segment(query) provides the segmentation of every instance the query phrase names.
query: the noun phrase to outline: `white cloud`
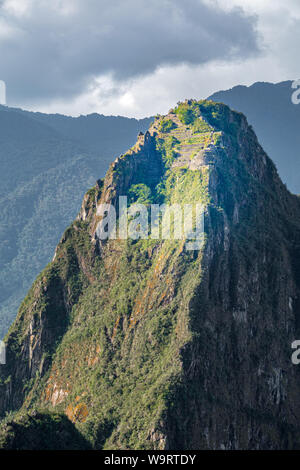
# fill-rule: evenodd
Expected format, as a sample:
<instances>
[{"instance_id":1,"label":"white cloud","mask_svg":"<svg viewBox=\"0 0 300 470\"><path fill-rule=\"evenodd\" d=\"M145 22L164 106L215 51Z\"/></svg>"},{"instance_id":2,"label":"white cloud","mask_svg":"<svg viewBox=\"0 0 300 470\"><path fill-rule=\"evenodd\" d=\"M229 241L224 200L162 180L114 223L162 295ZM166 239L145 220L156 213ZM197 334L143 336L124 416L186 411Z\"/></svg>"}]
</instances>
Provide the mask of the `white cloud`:
<instances>
[{"instance_id":1,"label":"white cloud","mask_svg":"<svg viewBox=\"0 0 300 470\"><path fill-rule=\"evenodd\" d=\"M11 62L4 63L15 76L8 80L8 92L12 91L12 86L18 89L13 103L31 109L77 115L92 112L141 116L165 112L179 100L188 97L203 98L220 89L225 89L238 84L249 85L256 81L278 81L300 77L297 48L300 41L300 0L160 0L145 1L139 0L97 0L6 0L6 24L23 34L23 41L17 40L15 44L4 41L2 45L9 46L13 53ZM261 52L257 53L256 40ZM19 86L21 76L24 84Z\"/></svg>"},{"instance_id":2,"label":"white cloud","mask_svg":"<svg viewBox=\"0 0 300 470\"><path fill-rule=\"evenodd\" d=\"M0 7L0 13L5 27L20 31L19 35L8 34L0 37L1 77L7 82L9 100L15 104L31 106L47 103L79 101L83 93L90 95L96 80L105 81L102 77L112 77L114 81L113 89L120 88L155 73L161 67L176 67L182 63L192 65L207 64L215 60L225 60L232 61L242 57L250 57L258 53L255 30L255 18L238 10L226 12L220 8L207 6L202 0L122 0L13 0L5 0ZM133 107L133 102L125 90L125 96L119 98L123 104Z\"/></svg>"},{"instance_id":3,"label":"white cloud","mask_svg":"<svg viewBox=\"0 0 300 470\"><path fill-rule=\"evenodd\" d=\"M33 4L33 0L4 0L2 8L4 13L6 13L16 17L21 17L28 13L32 8Z\"/></svg>"},{"instance_id":4,"label":"white cloud","mask_svg":"<svg viewBox=\"0 0 300 470\"><path fill-rule=\"evenodd\" d=\"M161 67L154 74L128 81L117 88L111 77L103 77L95 82L94 86L90 90L71 101L54 101L50 106L47 102L34 108L45 112L58 112L71 115L88 114L94 112L99 112L105 114L118 114L133 117L141 117L153 115L157 113L165 113L179 101L188 98L203 99L218 90L229 88L237 84L251 85L254 81L278 81L289 78L288 74L284 76L280 67L270 59L262 57L257 60L238 61L233 64L225 62L213 62L202 66L194 66L182 65L174 67Z\"/></svg>"}]
</instances>

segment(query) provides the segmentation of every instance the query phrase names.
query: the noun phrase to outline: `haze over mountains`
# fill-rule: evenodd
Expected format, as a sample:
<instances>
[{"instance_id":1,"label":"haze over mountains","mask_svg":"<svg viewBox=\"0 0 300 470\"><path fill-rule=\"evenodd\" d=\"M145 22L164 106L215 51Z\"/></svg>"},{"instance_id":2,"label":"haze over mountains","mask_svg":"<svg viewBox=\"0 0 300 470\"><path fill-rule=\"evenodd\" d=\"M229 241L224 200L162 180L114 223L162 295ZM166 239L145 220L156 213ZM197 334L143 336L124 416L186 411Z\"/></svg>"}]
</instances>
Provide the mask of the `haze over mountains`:
<instances>
[{"instance_id":1,"label":"haze over mountains","mask_svg":"<svg viewBox=\"0 0 300 470\"><path fill-rule=\"evenodd\" d=\"M276 165L283 182L286 183L289 190L296 194L300 194L300 105L293 104L291 99L293 91L292 86L292 81L286 81L275 84L262 82L258 82L249 87L243 86L237 86L229 90L216 92L208 98L218 102L223 102L232 108L245 114L249 122L253 127L261 144L267 153L272 159Z\"/></svg>"},{"instance_id":2,"label":"haze over mountains","mask_svg":"<svg viewBox=\"0 0 300 470\"><path fill-rule=\"evenodd\" d=\"M96 181L105 174L111 160L135 142L138 132L148 127L150 119L138 120L119 117L111 117L94 114L77 118L55 115L45 115L41 113L33 113L1 106L0 111L0 156L1 174L0 199L0 338L4 335L15 316L20 303L35 277L50 260L62 233L78 212L83 195Z\"/></svg>"}]
</instances>

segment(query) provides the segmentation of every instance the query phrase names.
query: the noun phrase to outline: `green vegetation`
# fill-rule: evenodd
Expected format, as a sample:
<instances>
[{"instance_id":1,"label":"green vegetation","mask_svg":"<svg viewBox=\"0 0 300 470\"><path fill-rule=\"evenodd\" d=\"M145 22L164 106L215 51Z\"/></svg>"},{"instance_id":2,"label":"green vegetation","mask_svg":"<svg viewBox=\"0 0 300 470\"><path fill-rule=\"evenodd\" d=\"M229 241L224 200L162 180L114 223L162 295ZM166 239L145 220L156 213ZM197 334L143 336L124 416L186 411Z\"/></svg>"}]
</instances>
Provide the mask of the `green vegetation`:
<instances>
[{"instance_id":1,"label":"green vegetation","mask_svg":"<svg viewBox=\"0 0 300 470\"><path fill-rule=\"evenodd\" d=\"M140 183L141 184L136 184L131 186L128 192L129 196L129 202L132 203L150 204L152 199L151 194L151 190L146 184Z\"/></svg>"},{"instance_id":2,"label":"green vegetation","mask_svg":"<svg viewBox=\"0 0 300 470\"><path fill-rule=\"evenodd\" d=\"M163 162L164 162L167 168L170 168L172 164L178 155L177 144L178 146L179 142L174 136L168 136L163 139L157 138L156 142L157 148L157 149L162 155Z\"/></svg>"},{"instance_id":3,"label":"green vegetation","mask_svg":"<svg viewBox=\"0 0 300 470\"><path fill-rule=\"evenodd\" d=\"M34 412L30 414L21 414L15 418L8 416L0 425L0 448L8 450L38 450L42 449L47 450L68 450L91 449L90 444L86 441L73 424L69 421L65 415L57 413L41 412Z\"/></svg>"},{"instance_id":4,"label":"green vegetation","mask_svg":"<svg viewBox=\"0 0 300 470\"><path fill-rule=\"evenodd\" d=\"M212 126L211 126L203 120L199 118L195 120L192 127L194 133L202 133L211 132L214 130Z\"/></svg>"},{"instance_id":5,"label":"green vegetation","mask_svg":"<svg viewBox=\"0 0 300 470\"><path fill-rule=\"evenodd\" d=\"M166 172L164 180L160 184L157 189L159 194L164 198L167 203L173 204L177 203L184 204L192 204L198 202L207 205L210 200L208 190L209 170L205 168L197 171L180 168Z\"/></svg>"},{"instance_id":6,"label":"green vegetation","mask_svg":"<svg viewBox=\"0 0 300 470\"><path fill-rule=\"evenodd\" d=\"M164 119L166 118L162 119L159 126L159 130L163 133L167 133L169 132L176 127L176 124L170 119Z\"/></svg>"},{"instance_id":7,"label":"green vegetation","mask_svg":"<svg viewBox=\"0 0 300 470\"><path fill-rule=\"evenodd\" d=\"M175 112L178 117L182 123L187 125L192 124L195 120L197 116L194 107L193 107L186 103L181 103L175 108Z\"/></svg>"},{"instance_id":8,"label":"green vegetation","mask_svg":"<svg viewBox=\"0 0 300 470\"><path fill-rule=\"evenodd\" d=\"M179 103L175 110L175 112L181 121L186 125L193 124L193 132L207 132L212 131L212 127L216 130L221 130L233 136L235 136L241 122L242 117L242 113L236 113L236 118L234 122L231 122L229 118L231 111L229 107L221 103L216 103L212 101L202 100L198 101L192 100L188 102ZM201 114L207 122L197 119ZM196 129L199 125L199 130Z\"/></svg>"},{"instance_id":9,"label":"green vegetation","mask_svg":"<svg viewBox=\"0 0 300 470\"><path fill-rule=\"evenodd\" d=\"M212 101L200 101L197 106L200 111L205 117L211 126L219 130L221 130L235 137L240 126L242 117L242 113L236 113L234 122L231 122L230 117L231 112L230 108L222 103L216 103Z\"/></svg>"}]
</instances>

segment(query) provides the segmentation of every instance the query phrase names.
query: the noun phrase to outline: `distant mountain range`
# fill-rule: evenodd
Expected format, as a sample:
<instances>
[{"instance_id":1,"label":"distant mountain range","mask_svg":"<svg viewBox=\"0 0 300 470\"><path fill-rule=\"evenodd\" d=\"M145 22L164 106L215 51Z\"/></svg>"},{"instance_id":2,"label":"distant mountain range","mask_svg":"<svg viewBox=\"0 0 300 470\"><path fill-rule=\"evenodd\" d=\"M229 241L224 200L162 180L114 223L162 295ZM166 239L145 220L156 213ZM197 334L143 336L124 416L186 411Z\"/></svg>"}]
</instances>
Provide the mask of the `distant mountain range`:
<instances>
[{"instance_id":1,"label":"distant mountain range","mask_svg":"<svg viewBox=\"0 0 300 470\"><path fill-rule=\"evenodd\" d=\"M0 190L0 338L4 335L15 316L21 301L37 274L51 259L61 234L78 212L83 195L98 178L103 177L111 161L135 142L137 134L149 126L150 118L140 120L94 114L75 118L59 115L48 115L0 106L0 163L1 167Z\"/></svg>"},{"instance_id":2,"label":"distant mountain range","mask_svg":"<svg viewBox=\"0 0 300 470\"><path fill-rule=\"evenodd\" d=\"M214 93L208 98L218 102L222 102L228 105L232 108L245 114L249 122L253 127L262 146L277 166L281 178L291 192L296 194L300 194L300 105L293 104L291 98L293 91L291 81L286 81L277 84L258 82L249 87L243 86L237 86L231 89Z\"/></svg>"}]
</instances>

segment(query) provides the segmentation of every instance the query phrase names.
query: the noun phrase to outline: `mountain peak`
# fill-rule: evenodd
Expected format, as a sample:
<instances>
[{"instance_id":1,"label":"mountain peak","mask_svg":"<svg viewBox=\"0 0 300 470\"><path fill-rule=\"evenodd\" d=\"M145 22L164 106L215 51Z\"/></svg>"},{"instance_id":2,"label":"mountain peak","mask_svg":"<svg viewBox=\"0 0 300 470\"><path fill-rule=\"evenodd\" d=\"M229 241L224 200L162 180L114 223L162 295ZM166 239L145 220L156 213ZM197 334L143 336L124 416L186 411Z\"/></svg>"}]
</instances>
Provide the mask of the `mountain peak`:
<instances>
[{"instance_id":1,"label":"mountain peak","mask_svg":"<svg viewBox=\"0 0 300 470\"><path fill-rule=\"evenodd\" d=\"M157 116L147 132L138 135L137 143L112 163L105 177L85 195L79 216L65 232L56 250L55 258L37 278L23 303L6 339L7 364L1 368L0 397L0 412L14 411L16 423L20 415L37 410L65 414L87 441L96 449L218 449L296 448L300 441L299 375L290 360L290 345L299 333L300 282L299 275L300 243L300 199L290 194L280 180L274 165L263 150L245 117L222 104L209 101L188 100L180 103L165 116ZM192 251L186 248L186 232L183 237L115 236L102 239L97 228L102 220L101 208L114 206L117 219L121 218L118 202L120 197L127 198L129 208L138 205L140 212L154 206L200 204L204 207L203 244ZM0 433L3 442L7 441L5 427ZM126 222L133 223L132 214L126 214Z\"/></svg>"}]
</instances>

